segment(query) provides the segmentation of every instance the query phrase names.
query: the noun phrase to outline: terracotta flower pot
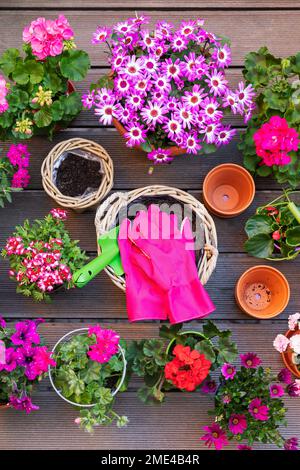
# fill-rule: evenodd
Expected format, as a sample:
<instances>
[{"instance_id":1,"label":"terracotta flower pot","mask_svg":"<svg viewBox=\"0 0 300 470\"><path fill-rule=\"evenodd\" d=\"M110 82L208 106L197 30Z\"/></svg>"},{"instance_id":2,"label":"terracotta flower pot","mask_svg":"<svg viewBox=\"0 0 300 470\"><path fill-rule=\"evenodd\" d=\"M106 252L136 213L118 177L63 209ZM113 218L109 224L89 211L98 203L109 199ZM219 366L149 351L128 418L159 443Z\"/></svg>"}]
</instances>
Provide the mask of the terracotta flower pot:
<instances>
[{"instance_id":1,"label":"terracotta flower pot","mask_svg":"<svg viewBox=\"0 0 300 470\"><path fill-rule=\"evenodd\" d=\"M203 197L206 207L214 214L220 217L227 218L237 216L247 209L252 202L255 194L255 186L253 178L247 170L237 164L226 163L213 168L206 176L203 185Z\"/></svg>"},{"instance_id":2,"label":"terracotta flower pot","mask_svg":"<svg viewBox=\"0 0 300 470\"><path fill-rule=\"evenodd\" d=\"M300 379L300 371L297 366L293 363L292 357L293 353L292 349L288 347L286 351L281 354L284 363L286 368L295 376ZM296 335L300 335L300 330L292 331L293 330L288 330L285 334L285 335L289 340L292 336Z\"/></svg>"},{"instance_id":3,"label":"terracotta flower pot","mask_svg":"<svg viewBox=\"0 0 300 470\"><path fill-rule=\"evenodd\" d=\"M281 272L274 268L269 266L260 265L251 268L244 272L236 284L235 292L236 300L239 306L244 312L253 317L261 319L268 319L279 315L286 307L289 301L290 295L290 290L288 281Z\"/></svg>"},{"instance_id":4,"label":"terracotta flower pot","mask_svg":"<svg viewBox=\"0 0 300 470\"><path fill-rule=\"evenodd\" d=\"M169 146L171 147L166 147L170 150L170 154L173 156L176 156L181 155L186 153L186 150L180 147L174 146ZM123 126L118 120L114 118L113 121L113 123L115 127L121 136L124 137L125 132L126 134L126 130ZM136 146L134 148L144 151L141 146ZM152 147L154 151L154 147L152 145Z\"/></svg>"},{"instance_id":5,"label":"terracotta flower pot","mask_svg":"<svg viewBox=\"0 0 300 470\"><path fill-rule=\"evenodd\" d=\"M2 403L0 403L0 410L4 410L9 408L11 406L7 403L8 404Z\"/></svg>"}]
</instances>

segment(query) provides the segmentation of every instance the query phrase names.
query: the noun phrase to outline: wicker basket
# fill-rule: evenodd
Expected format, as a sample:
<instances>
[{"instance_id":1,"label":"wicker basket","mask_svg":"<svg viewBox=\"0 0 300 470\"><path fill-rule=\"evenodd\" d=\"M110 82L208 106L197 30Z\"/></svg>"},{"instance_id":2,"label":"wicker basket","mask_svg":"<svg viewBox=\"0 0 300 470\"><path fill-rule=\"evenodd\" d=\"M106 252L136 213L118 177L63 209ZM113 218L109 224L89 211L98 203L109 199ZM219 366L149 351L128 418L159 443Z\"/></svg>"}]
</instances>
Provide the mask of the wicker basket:
<instances>
[{"instance_id":1,"label":"wicker basket","mask_svg":"<svg viewBox=\"0 0 300 470\"><path fill-rule=\"evenodd\" d=\"M203 256L199 258L197 266L198 270L199 278L203 284L206 284L215 268L218 256L217 243L217 235L214 222L204 206L199 201L189 194L179 189L165 186L155 185L137 189L126 193L117 192L108 197L98 208L95 219L95 223L97 235L97 239L116 225L118 219L122 210L138 199L147 197L149 200L158 196L162 197L171 198L189 206L195 216L199 218L202 223L203 229L204 247ZM115 284L120 288L125 291L126 285L124 276L117 276L109 265L105 270Z\"/></svg>"},{"instance_id":2,"label":"wicker basket","mask_svg":"<svg viewBox=\"0 0 300 470\"><path fill-rule=\"evenodd\" d=\"M106 196L112 187L113 183L113 177L114 173L112 160L109 155L102 146L92 141L80 138L73 138L59 143L51 150L43 162L41 170L43 186L47 194L57 202L61 207L70 208L78 212L82 212L88 208L95 206ZM69 197L62 194L55 185L53 181L53 169L55 162L63 152L75 150L76 149L85 150L99 158L101 160L102 164L103 177L100 186L97 191L83 197Z\"/></svg>"}]
</instances>

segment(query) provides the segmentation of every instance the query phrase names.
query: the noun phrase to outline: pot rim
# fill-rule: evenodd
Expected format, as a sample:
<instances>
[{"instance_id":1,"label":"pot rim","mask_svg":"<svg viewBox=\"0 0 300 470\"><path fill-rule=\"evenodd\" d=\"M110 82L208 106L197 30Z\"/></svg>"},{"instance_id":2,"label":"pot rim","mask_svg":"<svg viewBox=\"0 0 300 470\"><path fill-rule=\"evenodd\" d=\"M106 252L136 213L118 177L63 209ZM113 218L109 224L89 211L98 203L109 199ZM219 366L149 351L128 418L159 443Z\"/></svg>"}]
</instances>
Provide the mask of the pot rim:
<instances>
[{"instance_id":1,"label":"pot rim","mask_svg":"<svg viewBox=\"0 0 300 470\"><path fill-rule=\"evenodd\" d=\"M89 404L81 404L73 402L65 397L56 386L52 377L52 373L51 371L53 367L49 366L48 369L48 373L50 382L57 395L65 401L73 406L84 408L90 408L94 407L97 403ZM112 396L114 396L118 393L122 386L124 382L126 375L127 367L127 363L124 350L120 345L118 345L119 353L120 351L123 361L123 365L124 365L120 382L116 389L112 392ZM67 338L74 335L74 333L78 333L83 336L90 328L80 328L71 331L67 333L58 340L52 349L52 353L54 354L56 349L59 345L61 343Z\"/></svg>"},{"instance_id":2,"label":"pot rim","mask_svg":"<svg viewBox=\"0 0 300 470\"><path fill-rule=\"evenodd\" d=\"M291 363L291 362L288 357L288 352L289 346L288 349L285 351L281 353L281 355L283 362L285 366L292 374L298 378L300 378L300 371L297 367L296 364ZM295 335L296 334L300 334L300 329L296 330L287 330L285 334L286 337L289 338Z\"/></svg>"}]
</instances>

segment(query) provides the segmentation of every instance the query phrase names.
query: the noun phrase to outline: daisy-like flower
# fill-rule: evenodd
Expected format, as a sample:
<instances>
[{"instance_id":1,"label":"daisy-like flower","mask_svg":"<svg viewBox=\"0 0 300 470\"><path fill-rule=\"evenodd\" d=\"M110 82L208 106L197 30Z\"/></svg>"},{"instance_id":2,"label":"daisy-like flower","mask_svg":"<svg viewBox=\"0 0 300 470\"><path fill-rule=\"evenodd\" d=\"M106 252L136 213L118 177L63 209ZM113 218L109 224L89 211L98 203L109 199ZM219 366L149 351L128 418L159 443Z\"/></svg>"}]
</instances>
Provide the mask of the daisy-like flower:
<instances>
[{"instance_id":1,"label":"daisy-like flower","mask_svg":"<svg viewBox=\"0 0 300 470\"><path fill-rule=\"evenodd\" d=\"M182 21L180 25L179 31L181 35L189 39L190 40L193 33L195 29L196 25L195 21L191 20L186 22L184 21Z\"/></svg>"},{"instance_id":2,"label":"daisy-like flower","mask_svg":"<svg viewBox=\"0 0 300 470\"><path fill-rule=\"evenodd\" d=\"M175 118L182 122L184 128L186 128L190 129L191 127L194 123L194 115L191 109L183 105L181 105L178 110L176 110L174 114Z\"/></svg>"},{"instance_id":3,"label":"daisy-like flower","mask_svg":"<svg viewBox=\"0 0 300 470\"><path fill-rule=\"evenodd\" d=\"M134 26L131 22L127 21L123 21L125 22L120 22L118 23L113 27L114 31L119 33L124 34L129 33L134 27Z\"/></svg>"},{"instance_id":4,"label":"daisy-like flower","mask_svg":"<svg viewBox=\"0 0 300 470\"><path fill-rule=\"evenodd\" d=\"M173 51L178 52L180 52L186 49L187 45L187 39L182 35L178 33L175 33L171 41L171 46Z\"/></svg>"},{"instance_id":5,"label":"daisy-like flower","mask_svg":"<svg viewBox=\"0 0 300 470\"><path fill-rule=\"evenodd\" d=\"M222 450L223 447L229 444L225 431L221 428L219 424L215 423L210 426L206 426L202 428L206 431L206 434L201 437L201 440L205 441L205 445L209 447L210 448L213 444L215 448L217 450Z\"/></svg>"},{"instance_id":6,"label":"daisy-like flower","mask_svg":"<svg viewBox=\"0 0 300 470\"><path fill-rule=\"evenodd\" d=\"M283 369L282 368L278 374L277 379L281 382L287 384L293 383L292 382L292 375L290 371L288 369L284 368Z\"/></svg>"},{"instance_id":7,"label":"daisy-like flower","mask_svg":"<svg viewBox=\"0 0 300 470\"><path fill-rule=\"evenodd\" d=\"M201 390L202 392L207 394L211 393L215 393L217 388L217 385L215 381L216 380L206 379L203 383L201 387Z\"/></svg>"},{"instance_id":8,"label":"daisy-like flower","mask_svg":"<svg viewBox=\"0 0 300 470\"><path fill-rule=\"evenodd\" d=\"M184 148L186 148L187 153L197 154L200 149L201 149L201 145L200 142L195 133L191 133L193 134L188 134L185 140L184 141Z\"/></svg>"},{"instance_id":9,"label":"daisy-like flower","mask_svg":"<svg viewBox=\"0 0 300 470\"><path fill-rule=\"evenodd\" d=\"M136 110L140 108L143 104L143 99L141 95L139 94L132 94L126 101L126 103L134 109Z\"/></svg>"},{"instance_id":10,"label":"daisy-like flower","mask_svg":"<svg viewBox=\"0 0 300 470\"><path fill-rule=\"evenodd\" d=\"M92 44L99 44L105 42L110 35L111 35L111 29L106 27L101 27L99 26L93 34L92 41L91 39Z\"/></svg>"},{"instance_id":11,"label":"daisy-like flower","mask_svg":"<svg viewBox=\"0 0 300 470\"><path fill-rule=\"evenodd\" d=\"M217 65L221 68L224 68L230 65L231 61L231 51L229 47L226 44L220 48L216 48L213 53L212 55L212 59L216 61Z\"/></svg>"},{"instance_id":12,"label":"daisy-like flower","mask_svg":"<svg viewBox=\"0 0 300 470\"><path fill-rule=\"evenodd\" d=\"M277 384L271 384L270 387L270 394L271 398L278 398L283 397L285 392L283 387L281 385Z\"/></svg>"},{"instance_id":13,"label":"daisy-like flower","mask_svg":"<svg viewBox=\"0 0 300 470\"><path fill-rule=\"evenodd\" d=\"M153 125L160 124L164 123L166 119L164 115L168 112L167 107L163 106L158 103L149 101L147 106L144 107L141 113L141 115L148 125Z\"/></svg>"},{"instance_id":14,"label":"daisy-like flower","mask_svg":"<svg viewBox=\"0 0 300 470\"><path fill-rule=\"evenodd\" d=\"M218 131L216 141L216 145L219 146L226 144L227 144L231 141L233 137L236 133L236 129L230 129L230 126L226 126L228 127L223 127Z\"/></svg>"},{"instance_id":15,"label":"daisy-like flower","mask_svg":"<svg viewBox=\"0 0 300 470\"><path fill-rule=\"evenodd\" d=\"M262 404L262 400L258 398L254 398L250 403L248 409L249 412L254 419L261 421L267 421L269 418L268 414L269 410L268 406Z\"/></svg>"},{"instance_id":16,"label":"daisy-like flower","mask_svg":"<svg viewBox=\"0 0 300 470\"><path fill-rule=\"evenodd\" d=\"M150 75L154 74L158 68L158 63L156 57L150 56L146 57L144 57L144 61L143 66L145 71Z\"/></svg>"},{"instance_id":17,"label":"daisy-like flower","mask_svg":"<svg viewBox=\"0 0 300 470\"><path fill-rule=\"evenodd\" d=\"M147 154L148 158L154 162L154 164L169 163L174 160L173 159L173 158L169 149L166 149L158 148L156 149L155 149L151 152Z\"/></svg>"},{"instance_id":18,"label":"daisy-like flower","mask_svg":"<svg viewBox=\"0 0 300 470\"><path fill-rule=\"evenodd\" d=\"M124 73L125 74L129 77L140 77L143 66L144 60L143 58L138 58L134 55L132 55L124 66L120 68L120 73Z\"/></svg>"},{"instance_id":19,"label":"daisy-like flower","mask_svg":"<svg viewBox=\"0 0 300 470\"><path fill-rule=\"evenodd\" d=\"M182 100L187 106L198 109L202 102L203 102L204 98L206 95L203 88L199 88L201 87L197 84L193 86L192 91L185 91Z\"/></svg>"},{"instance_id":20,"label":"daisy-like flower","mask_svg":"<svg viewBox=\"0 0 300 470\"><path fill-rule=\"evenodd\" d=\"M108 125L112 124L113 120L113 117L117 117L117 113L119 106L119 105L114 103L114 101L110 101L112 102L106 102L97 104L97 106L95 109L95 115L99 117L99 122L103 123L104 125Z\"/></svg>"},{"instance_id":21,"label":"daisy-like flower","mask_svg":"<svg viewBox=\"0 0 300 470\"><path fill-rule=\"evenodd\" d=\"M210 90L214 95L215 96L219 96L224 95L227 89L227 85L228 81L225 79L224 74L220 71L215 70L211 72L211 73L207 75L207 79L205 81L208 85L210 89Z\"/></svg>"},{"instance_id":22,"label":"daisy-like flower","mask_svg":"<svg viewBox=\"0 0 300 470\"><path fill-rule=\"evenodd\" d=\"M281 353L285 351L287 351L286 350L290 343L290 341L286 336L282 334L278 334L275 339L273 343L274 348L279 352Z\"/></svg>"},{"instance_id":23,"label":"daisy-like flower","mask_svg":"<svg viewBox=\"0 0 300 470\"><path fill-rule=\"evenodd\" d=\"M162 72L167 75L166 76L175 79L173 80L179 79L182 74L182 70L183 68L182 63L179 58L178 58L174 61L170 58L164 61L162 65Z\"/></svg>"},{"instance_id":24,"label":"daisy-like flower","mask_svg":"<svg viewBox=\"0 0 300 470\"><path fill-rule=\"evenodd\" d=\"M212 121L213 122L220 121L223 116L223 112L218 109L219 108L219 104L216 99L208 97L207 97L199 104L203 108L202 112L206 118Z\"/></svg>"},{"instance_id":25,"label":"daisy-like flower","mask_svg":"<svg viewBox=\"0 0 300 470\"><path fill-rule=\"evenodd\" d=\"M155 45L152 51L152 53L156 58L160 58L166 51L167 49L165 45L161 43Z\"/></svg>"},{"instance_id":26,"label":"daisy-like flower","mask_svg":"<svg viewBox=\"0 0 300 470\"><path fill-rule=\"evenodd\" d=\"M230 432L234 434L234 435L239 434L243 434L244 432L247 428L247 423L246 416L242 414L232 414L229 419L229 423L228 425Z\"/></svg>"},{"instance_id":27,"label":"daisy-like flower","mask_svg":"<svg viewBox=\"0 0 300 470\"><path fill-rule=\"evenodd\" d=\"M288 326L290 330L294 330L298 327L300 318L300 313L296 313L294 314L289 316L288 319Z\"/></svg>"},{"instance_id":28,"label":"daisy-like flower","mask_svg":"<svg viewBox=\"0 0 300 470\"><path fill-rule=\"evenodd\" d=\"M131 87L131 83L129 79L127 77L123 76L119 76L114 79L114 84L115 88L122 96L126 96L130 87Z\"/></svg>"},{"instance_id":29,"label":"daisy-like flower","mask_svg":"<svg viewBox=\"0 0 300 470\"><path fill-rule=\"evenodd\" d=\"M154 84L155 88L164 93L169 93L171 90L171 86L170 81L167 77L163 75L159 75L155 74L152 78L153 86Z\"/></svg>"},{"instance_id":30,"label":"daisy-like flower","mask_svg":"<svg viewBox=\"0 0 300 470\"><path fill-rule=\"evenodd\" d=\"M148 51L152 51L156 45L156 39L152 36L148 30L142 30L140 34L142 39L140 40L140 44L142 48L143 49L147 49Z\"/></svg>"},{"instance_id":31,"label":"daisy-like flower","mask_svg":"<svg viewBox=\"0 0 300 470\"><path fill-rule=\"evenodd\" d=\"M138 26L142 25L143 24L148 24L150 19L148 16L144 15L138 15L136 12L136 16L131 18L129 18L129 21L134 24Z\"/></svg>"},{"instance_id":32,"label":"daisy-like flower","mask_svg":"<svg viewBox=\"0 0 300 470\"><path fill-rule=\"evenodd\" d=\"M201 128L200 133L203 133L204 135L204 140L209 144L215 143L218 137L218 131L220 126L217 124L211 123L209 124L203 124Z\"/></svg>"},{"instance_id":33,"label":"daisy-like flower","mask_svg":"<svg viewBox=\"0 0 300 470\"><path fill-rule=\"evenodd\" d=\"M290 451L295 451L299 450L298 443L298 439L297 437L293 437L286 440L285 439L284 445L284 449Z\"/></svg>"},{"instance_id":34,"label":"daisy-like flower","mask_svg":"<svg viewBox=\"0 0 300 470\"><path fill-rule=\"evenodd\" d=\"M235 114L237 113L239 109L239 105L237 99L236 94L228 89L226 94L223 98L223 107L230 107L233 114Z\"/></svg>"},{"instance_id":35,"label":"daisy-like flower","mask_svg":"<svg viewBox=\"0 0 300 470\"><path fill-rule=\"evenodd\" d=\"M169 138L171 138L181 134L182 130L182 125L180 121L176 119L175 118L173 114L171 117L171 119L168 119L163 127Z\"/></svg>"},{"instance_id":36,"label":"daisy-like flower","mask_svg":"<svg viewBox=\"0 0 300 470\"><path fill-rule=\"evenodd\" d=\"M233 380L234 377L236 373L236 367L231 364L227 363L224 363L221 369L221 372L225 380Z\"/></svg>"},{"instance_id":37,"label":"daisy-like flower","mask_svg":"<svg viewBox=\"0 0 300 470\"><path fill-rule=\"evenodd\" d=\"M146 96L147 91L151 89L152 85L148 79L147 80L142 78L135 83L134 87L136 91L144 96L145 94Z\"/></svg>"},{"instance_id":38,"label":"daisy-like flower","mask_svg":"<svg viewBox=\"0 0 300 470\"><path fill-rule=\"evenodd\" d=\"M136 123L137 124L131 124L130 127L127 127L127 131L124 135L124 136L127 140L126 145L130 147L138 146L139 145L144 142L145 142L146 135L146 131L145 130L140 124Z\"/></svg>"},{"instance_id":39,"label":"daisy-like flower","mask_svg":"<svg viewBox=\"0 0 300 470\"><path fill-rule=\"evenodd\" d=\"M95 90L92 90L91 92L82 95L82 99L81 100L84 108L91 109L93 106L95 102Z\"/></svg>"},{"instance_id":40,"label":"daisy-like flower","mask_svg":"<svg viewBox=\"0 0 300 470\"><path fill-rule=\"evenodd\" d=\"M176 110L179 109L180 103L178 99L174 97L170 97L172 98L169 98L167 105L168 110L171 111L171 112Z\"/></svg>"},{"instance_id":41,"label":"daisy-like flower","mask_svg":"<svg viewBox=\"0 0 300 470\"><path fill-rule=\"evenodd\" d=\"M237 447L238 450L241 451L249 451L253 450L251 446L246 445L242 444L239 444Z\"/></svg>"},{"instance_id":42,"label":"daisy-like flower","mask_svg":"<svg viewBox=\"0 0 300 470\"><path fill-rule=\"evenodd\" d=\"M243 367L248 368L256 369L261 363L262 362L260 358L254 353L245 353L247 354L242 354L240 355L241 363Z\"/></svg>"},{"instance_id":43,"label":"daisy-like flower","mask_svg":"<svg viewBox=\"0 0 300 470\"><path fill-rule=\"evenodd\" d=\"M252 98L253 98L255 94L254 89L250 83L245 89L245 85L244 82L239 82L238 87L238 88L235 93L237 102L239 107L243 110L246 106L250 106L252 103Z\"/></svg>"},{"instance_id":44,"label":"daisy-like flower","mask_svg":"<svg viewBox=\"0 0 300 470\"><path fill-rule=\"evenodd\" d=\"M102 88L97 90L95 96L95 104L100 103L108 103L116 99L115 98L113 91L104 87Z\"/></svg>"},{"instance_id":45,"label":"daisy-like flower","mask_svg":"<svg viewBox=\"0 0 300 470\"><path fill-rule=\"evenodd\" d=\"M156 25L156 34L159 39L170 39L172 35L172 30L174 26L172 24L165 21L161 21L163 22L158 22Z\"/></svg>"},{"instance_id":46,"label":"daisy-like flower","mask_svg":"<svg viewBox=\"0 0 300 470\"><path fill-rule=\"evenodd\" d=\"M117 54L112 57L110 63L112 70L117 71L124 65L127 59L124 53L123 52L118 54Z\"/></svg>"}]
</instances>

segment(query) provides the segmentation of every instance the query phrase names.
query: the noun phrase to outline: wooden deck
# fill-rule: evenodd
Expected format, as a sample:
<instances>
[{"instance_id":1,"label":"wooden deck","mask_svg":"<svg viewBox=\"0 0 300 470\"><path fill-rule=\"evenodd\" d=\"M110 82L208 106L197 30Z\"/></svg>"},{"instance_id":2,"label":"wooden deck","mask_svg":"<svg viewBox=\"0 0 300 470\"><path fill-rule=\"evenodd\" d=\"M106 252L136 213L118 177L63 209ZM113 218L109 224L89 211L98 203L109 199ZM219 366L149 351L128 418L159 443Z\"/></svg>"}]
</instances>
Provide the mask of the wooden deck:
<instances>
[{"instance_id":1,"label":"wooden deck","mask_svg":"<svg viewBox=\"0 0 300 470\"><path fill-rule=\"evenodd\" d=\"M248 0L200 1L166 0L112 0L108 3L95 0L0 0L1 31L0 36L0 54L6 47L21 46L22 27L38 16L54 17L62 11L68 18L75 31L77 45L90 53L93 65L87 79L77 87L83 91L94 78L105 72L107 65L100 47L93 47L90 43L91 34L98 24L111 24L132 15L135 10L149 14L153 21L165 18L176 23L183 19L203 17L211 30L228 36L232 39L233 65L228 74L231 83L236 83L240 78L244 54L266 44L274 53L282 56L298 52L300 41L300 0L267 0L263 2ZM145 407L136 398L137 380L132 383L128 392L121 396L117 407L131 419L127 429L98 428L92 437L77 429L73 422L76 412L56 396L46 379L35 394L35 402L40 405L40 410L27 416L10 409L0 414L0 449L204 449L200 439L202 426L211 422L206 412L212 405L209 398L199 394L170 393L166 403L160 407ZM35 137L29 144L31 155L31 181L29 189L15 196L13 202L0 212L0 247L16 226L26 218L31 219L44 216L54 204L42 189L40 170L41 164L49 150L55 143L68 138L78 136L94 140L104 146L113 158L115 170L115 190L127 190L151 184L165 184L187 190L201 200L201 186L206 173L217 164L227 162L241 163L241 155L237 148L237 138L228 146L209 156L179 157L171 166L156 168L152 176L147 175L149 166L145 156L128 150L115 130L100 128L91 112L84 111L68 130L58 133L52 143ZM215 218L218 233L220 254L216 270L208 284L208 290L218 308L210 318L232 330L241 352L255 351L264 359L264 363L278 371L282 366L279 355L273 351L272 342L275 335L286 330L286 317L300 308L300 259L289 263L284 262L276 265L287 277L291 286L291 300L285 312L277 320L261 322L251 319L239 311L234 301L234 286L241 272L259 262L243 253L244 222L256 206L279 195L279 187L272 179L256 179L257 193L252 207L240 217L230 220ZM83 289L57 293L51 305L36 304L15 293L15 285L7 276L8 263L0 260L0 312L7 320L43 316L48 322L40 328L50 346L67 331L85 324L99 322L112 325L126 338L140 338L158 335L158 324L128 325L124 294L113 285L104 272ZM73 237L80 240L82 248L94 256L96 250L94 212L90 211L80 215L72 213L67 224ZM289 436L300 435L300 413L299 400L287 400L289 425L285 434ZM236 118L232 123L242 132L243 124Z\"/></svg>"}]
</instances>

